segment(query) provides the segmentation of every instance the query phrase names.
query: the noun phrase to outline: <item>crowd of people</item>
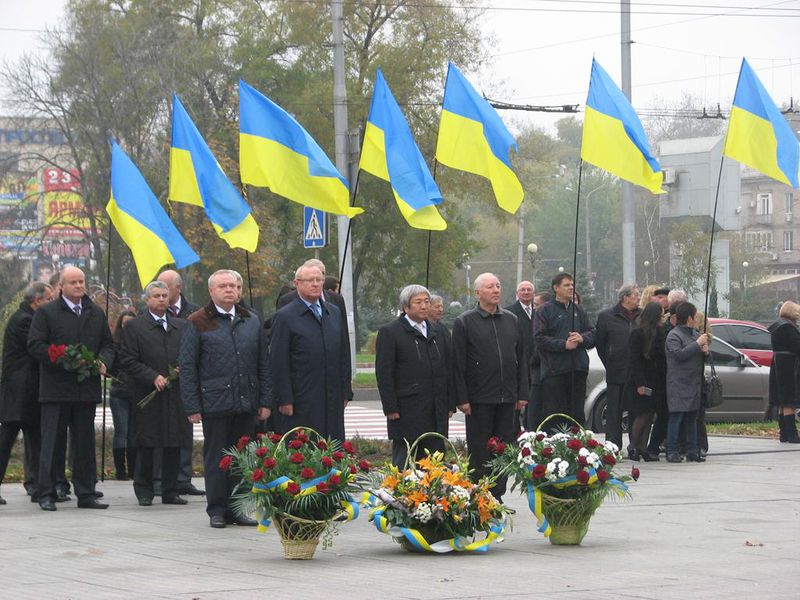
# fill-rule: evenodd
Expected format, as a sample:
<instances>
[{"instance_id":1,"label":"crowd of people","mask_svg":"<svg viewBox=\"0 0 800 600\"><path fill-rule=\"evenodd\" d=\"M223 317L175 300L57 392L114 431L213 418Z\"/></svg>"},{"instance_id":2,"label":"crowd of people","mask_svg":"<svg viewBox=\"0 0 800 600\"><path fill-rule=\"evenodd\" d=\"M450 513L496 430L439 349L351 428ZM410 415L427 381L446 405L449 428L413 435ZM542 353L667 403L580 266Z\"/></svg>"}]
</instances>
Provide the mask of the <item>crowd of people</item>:
<instances>
[{"instance_id":1,"label":"crowd of people","mask_svg":"<svg viewBox=\"0 0 800 600\"><path fill-rule=\"evenodd\" d=\"M121 313L112 336L105 313L86 293L85 273L74 267L64 268L51 283L32 282L5 330L0 388L0 483L19 432L24 433L26 490L43 511L56 511L57 503L71 500L65 469L68 450L78 508L106 509L96 485L94 413L102 395L101 376L113 376L110 398L114 424L113 455L117 479L133 479L133 491L140 506L150 506L159 495L163 504L186 505L185 494L205 495L210 526L255 525L255 520L233 513L228 500L237 481L219 465L223 450L260 431L286 432L295 427L310 427L325 437L344 440L344 410L353 397L347 310L334 278L326 278L324 263L313 259L298 267L292 284L280 292L274 317L265 322L242 301L243 278L235 271L221 268L208 278L208 303L197 307L183 296L181 275L169 269L145 287L141 310ZM583 425L590 348L596 348L606 372L606 438L622 448L624 410L630 415L628 458L655 462L665 447L668 462L704 461L708 449L704 415L704 370L711 342L701 315L681 290L625 285L618 292L618 303L600 313L594 325L578 300L571 274L558 273L547 292L536 293L531 281L520 282L512 305L501 307L501 283L493 273L482 273L474 281L475 306L456 317L451 331L441 322L445 301L420 285L408 285L399 292L399 318L379 329L376 341L375 373L392 449L392 463L400 467L430 451L443 450L450 417L458 410L465 414L467 445L474 477L488 473L490 438L512 442L520 430ZM800 443L794 423L800 359L800 306L787 301L771 329L775 351L769 397L779 409L782 441ZM193 427L202 424L205 491L192 485ZM61 360L57 351L82 346L87 352L76 365ZM501 499L507 484L499 479L492 492ZM408 455L412 443L422 436L413 456Z\"/></svg>"}]
</instances>

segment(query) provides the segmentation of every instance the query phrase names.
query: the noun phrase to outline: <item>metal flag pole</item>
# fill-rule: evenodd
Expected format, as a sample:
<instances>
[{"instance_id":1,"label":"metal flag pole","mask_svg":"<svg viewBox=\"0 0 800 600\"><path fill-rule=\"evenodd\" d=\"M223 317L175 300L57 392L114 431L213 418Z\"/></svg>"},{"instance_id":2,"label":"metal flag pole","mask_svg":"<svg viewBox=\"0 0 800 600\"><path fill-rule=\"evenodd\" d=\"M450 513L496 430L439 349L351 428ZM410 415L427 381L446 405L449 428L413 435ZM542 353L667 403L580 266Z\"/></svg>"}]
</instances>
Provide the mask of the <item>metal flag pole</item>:
<instances>
[{"instance_id":1,"label":"metal flag pole","mask_svg":"<svg viewBox=\"0 0 800 600\"><path fill-rule=\"evenodd\" d=\"M250 309L254 309L252 284L250 266L249 252L245 249L246 272L247 276L247 280L249 295ZM242 195L246 201L248 205L250 204L249 199L247 194L246 185L240 180L240 187Z\"/></svg>"},{"instance_id":2,"label":"metal flag pole","mask_svg":"<svg viewBox=\"0 0 800 600\"><path fill-rule=\"evenodd\" d=\"M576 310L575 303L576 299L577 255L578 234L580 209L580 197L582 177L583 158L579 163L579 172L576 197L576 209L574 235L572 274L573 280L573 291L570 309L571 315L571 327L570 331L575 331L575 320ZM572 406L574 396L575 354L573 351L570 355L571 359L570 376L570 387L569 406Z\"/></svg>"},{"instance_id":3,"label":"metal flag pole","mask_svg":"<svg viewBox=\"0 0 800 600\"><path fill-rule=\"evenodd\" d=\"M350 246L350 240L352 223L353 219L349 217L348 221L340 266L339 281L341 286L344 281L343 277L344 277L345 266L347 257L347 251ZM355 206L355 200L359 185L361 171L360 168L357 172L352 194L351 193L350 204L351 208Z\"/></svg>"},{"instance_id":4,"label":"metal flag pole","mask_svg":"<svg viewBox=\"0 0 800 600\"><path fill-rule=\"evenodd\" d=\"M704 313L704 333L708 332L708 311L711 273L713 256L712 257L716 218L724 161L724 153L721 158L715 195L711 226L705 286Z\"/></svg>"},{"instance_id":5,"label":"metal flag pole","mask_svg":"<svg viewBox=\"0 0 800 600\"><path fill-rule=\"evenodd\" d=\"M100 481L105 482L106 446L106 430L107 386L108 378L104 376L102 386L102 420L101 443L101 468ZM112 239L112 225L109 220L109 227L107 256L105 300L105 311L107 322L109 318L110 296L111 253Z\"/></svg>"}]
</instances>

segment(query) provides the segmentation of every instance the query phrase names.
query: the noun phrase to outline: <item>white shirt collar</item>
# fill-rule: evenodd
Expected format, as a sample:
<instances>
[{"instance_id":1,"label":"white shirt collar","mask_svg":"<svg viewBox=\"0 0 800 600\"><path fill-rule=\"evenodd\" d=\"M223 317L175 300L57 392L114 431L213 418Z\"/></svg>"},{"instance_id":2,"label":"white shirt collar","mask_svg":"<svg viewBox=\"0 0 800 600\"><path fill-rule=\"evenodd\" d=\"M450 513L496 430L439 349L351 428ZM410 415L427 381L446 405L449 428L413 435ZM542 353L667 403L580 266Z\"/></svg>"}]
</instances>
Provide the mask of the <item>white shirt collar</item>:
<instances>
[{"instance_id":1,"label":"white shirt collar","mask_svg":"<svg viewBox=\"0 0 800 600\"><path fill-rule=\"evenodd\" d=\"M157 323L159 319L161 319L165 322L161 325L166 331L167 325L167 316L166 312L165 315L161 317L160 317L152 312L152 311L148 310L149 313L154 320Z\"/></svg>"},{"instance_id":2,"label":"white shirt collar","mask_svg":"<svg viewBox=\"0 0 800 600\"><path fill-rule=\"evenodd\" d=\"M80 300L77 304L75 303L74 303L65 296L62 295L63 300L64 300L70 309L74 311L75 306L79 306L82 308Z\"/></svg>"},{"instance_id":3,"label":"white shirt collar","mask_svg":"<svg viewBox=\"0 0 800 600\"><path fill-rule=\"evenodd\" d=\"M182 304L181 298L180 294L178 298L176 301L172 306L173 306L176 308L177 312L180 312Z\"/></svg>"},{"instance_id":4,"label":"white shirt collar","mask_svg":"<svg viewBox=\"0 0 800 600\"><path fill-rule=\"evenodd\" d=\"M235 318L236 315L235 310L235 305L228 311L227 311L214 303L214 305L218 313L223 314L228 314Z\"/></svg>"},{"instance_id":5,"label":"white shirt collar","mask_svg":"<svg viewBox=\"0 0 800 600\"><path fill-rule=\"evenodd\" d=\"M421 329L423 334L427 339L427 323L423 320L422 322L418 323L414 321L406 314L403 315L407 321L413 328L417 329Z\"/></svg>"}]
</instances>

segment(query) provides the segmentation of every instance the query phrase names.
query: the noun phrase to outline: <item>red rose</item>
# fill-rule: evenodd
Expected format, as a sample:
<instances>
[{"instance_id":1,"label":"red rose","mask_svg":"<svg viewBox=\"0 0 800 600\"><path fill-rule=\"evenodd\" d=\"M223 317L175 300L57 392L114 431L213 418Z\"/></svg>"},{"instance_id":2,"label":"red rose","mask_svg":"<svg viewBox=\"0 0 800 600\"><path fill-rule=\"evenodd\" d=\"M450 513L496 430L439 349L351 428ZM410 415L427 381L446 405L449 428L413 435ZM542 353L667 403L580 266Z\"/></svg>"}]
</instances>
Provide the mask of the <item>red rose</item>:
<instances>
[{"instance_id":1,"label":"red rose","mask_svg":"<svg viewBox=\"0 0 800 600\"><path fill-rule=\"evenodd\" d=\"M578 456L577 463L582 466L586 466L589 464L588 463L587 459L583 456Z\"/></svg>"},{"instance_id":2,"label":"red rose","mask_svg":"<svg viewBox=\"0 0 800 600\"><path fill-rule=\"evenodd\" d=\"M567 444L567 448L576 452L580 450L583 446L583 445L580 440L576 439L570 439Z\"/></svg>"},{"instance_id":3,"label":"red rose","mask_svg":"<svg viewBox=\"0 0 800 600\"><path fill-rule=\"evenodd\" d=\"M236 445L236 450L238 451L242 451L246 445L250 442L250 440L249 436L242 436L239 440Z\"/></svg>"},{"instance_id":4,"label":"red rose","mask_svg":"<svg viewBox=\"0 0 800 600\"><path fill-rule=\"evenodd\" d=\"M280 442L282 438L281 434L273 433L271 434L270 434L269 438L271 442L276 444Z\"/></svg>"},{"instance_id":5,"label":"red rose","mask_svg":"<svg viewBox=\"0 0 800 600\"><path fill-rule=\"evenodd\" d=\"M297 439L295 439L288 443L289 448L294 449L298 449L302 448L303 444L303 442Z\"/></svg>"},{"instance_id":6,"label":"red rose","mask_svg":"<svg viewBox=\"0 0 800 600\"><path fill-rule=\"evenodd\" d=\"M351 474L355 474L357 473L357 469L354 465L350 465L349 470Z\"/></svg>"},{"instance_id":7,"label":"red rose","mask_svg":"<svg viewBox=\"0 0 800 600\"><path fill-rule=\"evenodd\" d=\"M301 443L305 443L309 441L308 437L303 430L299 430L295 435L295 439L299 440Z\"/></svg>"},{"instance_id":8,"label":"red rose","mask_svg":"<svg viewBox=\"0 0 800 600\"><path fill-rule=\"evenodd\" d=\"M631 476L634 481L638 481L640 474L640 469L634 466L631 470Z\"/></svg>"},{"instance_id":9,"label":"red rose","mask_svg":"<svg viewBox=\"0 0 800 600\"><path fill-rule=\"evenodd\" d=\"M606 470L601 470L596 473L597 477L597 478L601 483L606 482L609 478L609 474Z\"/></svg>"},{"instance_id":10,"label":"red rose","mask_svg":"<svg viewBox=\"0 0 800 600\"><path fill-rule=\"evenodd\" d=\"M589 438L587 441L587 446L590 448L595 448L600 445L598 441L593 438Z\"/></svg>"},{"instance_id":11,"label":"red rose","mask_svg":"<svg viewBox=\"0 0 800 600\"><path fill-rule=\"evenodd\" d=\"M543 433L539 433L536 437L536 441L541 441L545 439L546 435Z\"/></svg>"},{"instance_id":12,"label":"red rose","mask_svg":"<svg viewBox=\"0 0 800 600\"><path fill-rule=\"evenodd\" d=\"M355 453L355 449L351 441L345 441L342 446L345 451L349 454L353 454Z\"/></svg>"},{"instance_id":13,"label":"red rose","mask_svg":"<svg viewBox=\"0 0 800 600\"><path fill-rule=\"evenodd\" d=\"M363 471L367 472L371 468L371 464L366 460L361 460L359 463L359 468Z\"/></svg>"},{"instance_id":14,"label":"red rose","mask_svg":"<svg viewBox=\"0 0 800 600\"><path fill-rule=\"evenodd\" d=\"M549 458L553 456L554 451L552 447L547 446L543 448L541 453L544 458Z\"/></svg>"},{"instance_id":15,"label":"red rose","mask_svg":"<svg viewBox=\"0 0 800 600\"><path fill-rule=\"evenodd\" d=\"M530 456L531 452L531 450L527 447L523 447L520 453L523 457L525 457Z\"/></svg>"},{"instance_id":16,"label":"red rose","mask_svg":"<svg viewBox=\"0 0 800 600\"><path fill-rule=\"evenodd\" d=\"M615 457L611 454L604 454L601 458L601 462L604 462L603 463L611 466L615 465L617 461L616 461Z\"/></svg>"},{"instance_id":17,"label":"red rose","mask_svg":"<svg viewBox=\"0 0 800 600\"><path fill-rule=\"evenodd\" d=\"M328 484L324 482L319 482L316 486L318 492L320 492L324 493L328 491Z\"/></svg>"},{"instance_id":18,"label":"red rose","mask_svg":"<svg viewBox=\"0 0 800 600\"><path fill-rule=\"evenodd\" d=\"M263 432L259 432L257 433L256 434L256 438L260 440L267 436L267 434Z\"/></svg>"},{"instance_id":19,"label":"red rose","mask_svg":"<svg viewBox=\"0 0 800 600\"><path fill-rule=\"evenodd\" d=\"M265 475L266 475L264 471L258 468L256 468L252 473L251 477L253 482L258 482L264 479Z\"/></svg>"},{"instance_id":20,"label":"red rose","mask_svg":"<svg viewBox=\"0 0 800 600\"><path fill-rule=\"evenodd\" d=\"M334 474L330 477L328 481L330 485L338 485L341 483L341 479L339 475Z\"/></svg>"},{"instance_id":21,"label":"red rose","mask_svg":"<svg viewBox=\"0 0 800 600\"><path fill-rule=\"evenodd\" d=\"M220 470L225 471L229 470L230 467L233 460L234 459L230 456L225 455L221 460L220 459L219 466Z\"/></svg>"},{"instance_id":22,"label":"red rose","mask_svg":"<svg viewBox=\"0 0 800 600\"><path fill-rule=\"evenodd\" d=\"M296 464L300 464L304 461L304 457L301 453L295 452L295 453L291 454L289 458L289 462Z\"/></svg>"},{"instance_id":23,"label":"red rose","mask_svg":"<svg viewBox=\"0 0 800 600\"><path fill-rule=\"evenodd\" d=\"M263 460L262 466L267 469L271 469L275 467L277 463L276 459L272 457L268 457Z\"/></svg>"},{"instance_id":24,"label":"red rose","mask_svg":"<svg viewBox=\"0 0 800 600\"><path fill-rule=\"evenodd\" d=\"M287 485L286 489L287 493L294 495L298 494L301 490L301 489L299 484L295 482L291 482Z\"/></svg>"},{"instance_id":25,"label":"red rose","mask_svg":"<svg viewBox=\"0 0 800 600\"><path fill-rule=\"evenodd\" d=\"M264 447L260 447L256 449L255 454L256 456L260 458L264 458L268 452L268 449Z\"/></svg>"},{"instance_id":26,"label":"red rose","mask_svg":"<svg viewBox=\"0 0 800 600\"><path fill-rule=\"evenodd\" d=\"M574 425L568 430L573 434L577 434L581 431L580 427Z\"/></svg>"},{"instance_id":27,"label":"red rose","mask_svg":"<svg viewBox=\"0 0 800 600\"><path fill-rule=\"evenodd\" d=\"M506 444L503 442L499 442L496 446L495 450L498 455L503 453L504 452L506 448Z\"/></svg>"},{"instance_id":28,"label":"red rose","mask_svg":"<svg viewBox=\"0 0 800 600\"><path fill-rule=\"evenodd\" d=\"M577 471L576 476L577 481L581 484L585 485L588 481L590 477L588 472L582 469Z\"/></svg>"},{"instance_id":29,"label":"red rose","mask_svg":"<svg viewBox=\"0 0 800 600\"><path fill-rule=\"evenodd\" d=\"M57 363L58 359L63 355L63 352L59 350L59 346L55 344L51 344L48 348L48 356L50 360L53 364ZM60 346L63 348L65 346Z\"/></svg>"},{"instance_id":30,"label":"red rose","mask_svg":"<svg viewBox=\"0 0 800 600\"><path fill-rule=\"evenodd\" d=\"M329 468L333 466L333 460L328 456L323 456L321 460L322 463L324 467Z\"/></svg>"},{"instance_id":31,"label":"red rose","mask_svg":"<svg viewBox=\"0 0 800 600\"><path fill-rule=\"evenodd\" d=\"M540 479L544 477L546 473L546 467L540 464L535 466L532 472L532 476L537 479Z\"/></svg>"},{"instance_id":32,"label":"red rose","mask_svg":"<svg viewBox=\"0 0 800 600\"><path fill-rule=\"evenodd\" d=\"M333 460L338 461L339 461L343 460L345 456L342 452L338 451L335 451L332 455Z\"/></svg>"},{"instance_id":33,"label":"red rose","mask_svg":"<svg viewBox=\"0 0 800 600\"><path fill-rule=\"evenodd\" d=\"M309 467L306 467L301 470L300 475L301 477L305 479L309 479L313 478L316 475L315 470Z\"/></svg>"},{"instance_id":34,"label":"red rose","mask_svg":"<svg viewBox=\"0 0 800 600\"><path fill-rule=\"evenodd\" d=\"M328 445L326 441L324 440L320 440L318 441L317 441L316 445L319 449L324 450L328 449Z\"/></svg>"}]
</instances>

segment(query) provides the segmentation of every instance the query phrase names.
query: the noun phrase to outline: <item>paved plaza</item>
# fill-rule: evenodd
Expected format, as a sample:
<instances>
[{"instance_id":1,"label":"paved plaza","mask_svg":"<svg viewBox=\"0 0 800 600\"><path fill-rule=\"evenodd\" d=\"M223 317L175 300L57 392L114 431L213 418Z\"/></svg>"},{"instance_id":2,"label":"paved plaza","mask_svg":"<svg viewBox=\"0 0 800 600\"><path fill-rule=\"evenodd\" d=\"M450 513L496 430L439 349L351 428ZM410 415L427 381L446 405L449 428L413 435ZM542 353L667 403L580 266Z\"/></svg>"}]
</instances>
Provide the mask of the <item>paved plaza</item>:
<instances>
[{"instance_id":1,"label":"paved plaza","mask_svg":"<svg viewBox=\"0 0 800 600\"><path fill-rule=\"evenodd\" d=\"M644 463L630 503L607 502L597 512L582 547L554 547L540 535L522 497L509 495L505 498L517 512L504 542L483 555L415 555L406 553L386 535L378 533L364 515L356 522L342 525L331 550L320 549L311 562L283 560L278 534L231 526L221 530L209 528L202 498L191 498L189 506L138 507L129 482L108 481L99 485L112 507L104 511L76 509L75 501L59 504L57 513L44 513L25 496L21 484L4 484L2 490L9 505L0 507L0 599L164 598L209 600L226 598L413 599L543 598L617 599L800 598L800 449L772 440L713 436L707 464Z\"/></svg>"}]
</instances>

